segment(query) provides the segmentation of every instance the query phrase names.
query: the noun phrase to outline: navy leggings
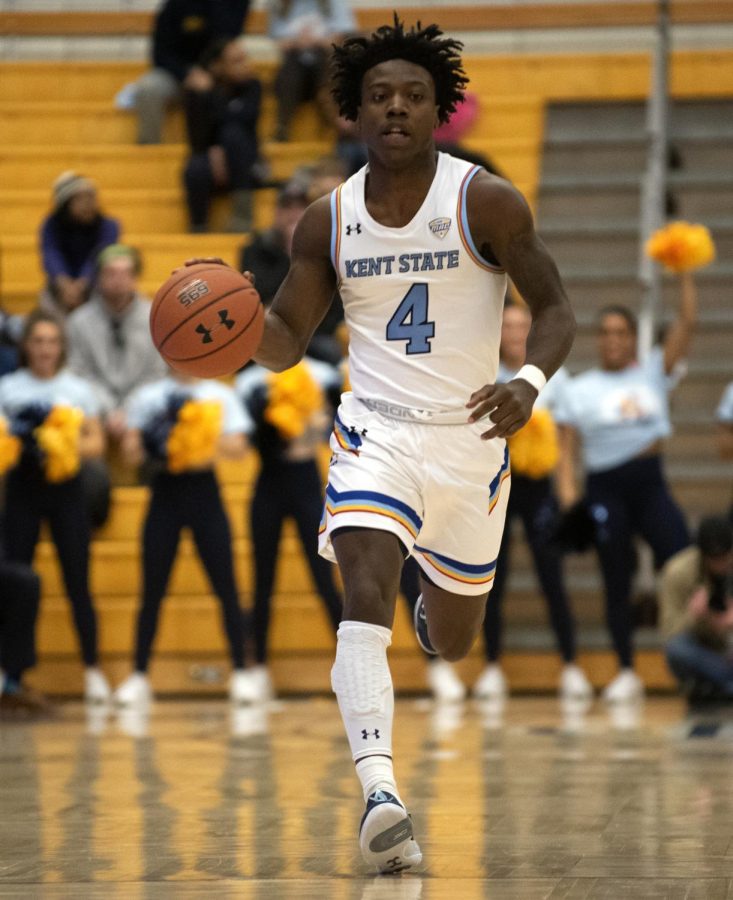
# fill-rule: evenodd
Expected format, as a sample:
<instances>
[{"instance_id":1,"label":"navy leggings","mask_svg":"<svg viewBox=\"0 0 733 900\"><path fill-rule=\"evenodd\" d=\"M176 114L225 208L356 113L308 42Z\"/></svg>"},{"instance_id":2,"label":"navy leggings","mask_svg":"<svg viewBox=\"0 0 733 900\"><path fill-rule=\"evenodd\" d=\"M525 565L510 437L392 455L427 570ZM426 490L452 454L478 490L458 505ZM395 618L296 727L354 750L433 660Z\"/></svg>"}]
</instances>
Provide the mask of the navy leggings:
<instances>
[{"instance_id":1,"label":"navy leggings","mask_svg":"<svg viewBox=\"0 0 733 900\"><path fill-rule=\"evenodd\" d=\"M23 672L35 664L35 630L40 598L40 580L30 567L17 562L13 563L0 560L0 667L10 679L20 681Z\"/></svg>"},{"instance_id":2,"label":"navy leggings","mask_svg":"<svg viewBox=\"0 0 733 900\"><path fill-rule=\"evenodd\" d=\"M636 535L642 537L652 548L656 567L660 567L672 556L690 544L689 534L683 514L671 496L664 477L661 459L658 455L636 459L609 470L588 474L585 494L596 525L596 546L605 588L607 621L614 647L622 667L630 667L633 662L631 592L635 558L633 540Z\"/></svg>"},{"instance_id":3,"label":"navy leggings","mask_svg":"<svg viewBox=\"0 0 733 900\"><path fill-rule=\"evenodd\" d=\"M221 604L222 617L233 666L238 669L244 667L244 628L235 582L229 521L222 503L216 478L212 471L177 474L161 473L153 477L150 503L143 529L143 589L142 604L138 615L135 660L136 671L146 672L158 623L159 613L177 551L181 531L185 526L191 530L193 539L211 584Z\"/></svg>"},{"instance_id":4,"label":"navy leggings","mask_svg":"<svg viewBox=\"0 0 733 900\"><path fill-rule=\"evenodd\" d=\"M576 657L575 624L564 583L561 554L548 543L548 536L556 517L557 507L549 478L534 479L513 474L508 504L506 522L497 563L495 579L488 597L484 626L485 652L489 662L497 662L501 652L503 623L502 608L510 562L511 536L511 523L514 518L521 519L532 556L537 576L548 607L549 617L563 661L571 663Z\"/></svg>"},{"instance_id":5,"label":"navy leggings","mask_svg":"<svg viewBox=\"0 0 733 900\"><path fill-rule=\"evenodd\" d=\"M5 543L7 560L31 566L39 537L41 522L47 520L57 552L67 594L72 606L73 619L79 638L84 663L89 667L97 664L97 622L89 587L89 559L90 527L85 499L79 475L62 483L48 484L35 469L21 466L8 474L6 485L5 518Z\"/></svg>"},{"instance_id":6,"label":"navy leggings","mask_svg":"<svg viewBox=\"0 0 733 900\"><path fill-rule=\"evenodd\" d=\"M263 467L257 480L250 510L250 526L255 565L255 584L253 618L256 659L261 664L266 662L271 605L282 527L286 516L294 519L310 571L332 627L335 632L341 620L343 601L334 583L332 565L318 554L318 530L323 502L321 479L316 463L310 460L301 462L286 462Z\"/></svg>"}]
</instances>

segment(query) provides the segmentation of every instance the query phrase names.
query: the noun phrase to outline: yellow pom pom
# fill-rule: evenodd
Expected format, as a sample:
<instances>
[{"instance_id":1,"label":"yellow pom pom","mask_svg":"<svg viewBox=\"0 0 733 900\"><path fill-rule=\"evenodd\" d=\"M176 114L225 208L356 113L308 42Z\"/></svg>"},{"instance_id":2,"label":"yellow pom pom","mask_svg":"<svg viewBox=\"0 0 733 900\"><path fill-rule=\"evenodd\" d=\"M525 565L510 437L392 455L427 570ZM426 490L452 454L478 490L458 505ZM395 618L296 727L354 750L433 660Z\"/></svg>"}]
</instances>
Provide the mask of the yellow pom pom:
<instances>
[{"instance_id":1,"label":"yellow pom pom","mask_svg":"<svg viewBox=\"0 0 733 900\"><path fill-rule=\"evenodd\" d=\"M715 259L715 246L709 231L704 225L691 223L684 221L675 221L652 234L646 244L646 254L661 263L668 270L678 272L690 271L706 266Z\"/></svg>"},{"instance_id":2,"label":"yellow pom pom","mask_svg":"<svg viewBox=\"0 0 733 900\"><path fill-rule=\"evenodd\" d=\"M81 463L79 450L80 436L85 414L79 408L62 405L52 407L43 423L35 429L34 434L37 443L43 455L43 463L46 480L52 483L59 483L70 479L78 473Z\"/></svg>"},{"instance_id":3,"label":"yellow pom pom","mask_svg":"<svg viewBox=\"0 0 733 900\"><path fill-rule=\"evenodd\" d=\"M188 470L207 467L213 463L223 423L223 413L221 404L217 401L189 400L179 410L176 423L171 430L167 443L168 470L175 474Z\"/></svg>"},{"instance_id":4,"label":"yellow pom pom","mask_svg":"<svg viewBox=\"0 0 733 900\"><path fill-rule=\"evenodd\" d=\"M270 374L268 378L268 404L263 417L278 430L283 438L288 441L301 436L305 431L315 413L322 409L324 401L322 390L311 375L306 363L302 361L284 372Z\"/></svg>"},{"instance_id":5,"label":"yellow pom pom","mask_svg":"<svg viewBox=\"0 0 733 900\"><path fill-rule=\"evenodd\" d=\"M22 448L22 444L19 438L9 433L8 422L4 417L0 416L0 476L4 475L7 471L15 466L19 460Z\"/></svg>"},{"instance_id":6,"label":"yellow pom pom","mask_svg":"<svg viewBox=\"0 0 733 900\"><path fill-rule=\"evenodd\" d=\"M540 409L534 411L528 422L513 436L508 439L511 467L513 473L536 479L549 475L557 464L559 453L556 426L548 410Z\"/></svg>"}]
</instances>

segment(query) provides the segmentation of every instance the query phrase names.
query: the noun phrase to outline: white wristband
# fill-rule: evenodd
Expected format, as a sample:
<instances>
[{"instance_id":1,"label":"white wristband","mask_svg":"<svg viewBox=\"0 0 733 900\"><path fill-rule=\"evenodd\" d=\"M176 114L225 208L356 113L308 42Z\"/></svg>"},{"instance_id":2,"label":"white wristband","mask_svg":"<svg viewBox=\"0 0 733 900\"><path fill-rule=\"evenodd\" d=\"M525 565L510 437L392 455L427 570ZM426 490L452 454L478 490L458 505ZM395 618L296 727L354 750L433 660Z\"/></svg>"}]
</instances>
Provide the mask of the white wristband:
<instances>
[{"instance_id":1,"label":"white wristband","mask_svg":"<svg viewBox=\"0 0 733 900\"><path fill-rule=\"evenodd\" d=\"M536 389L539 394L545 386L547 379L545 375L539 367L532 365L523 365L512 380L517 379L522 379L530 383Z\"/></svg>"}]
</instances>

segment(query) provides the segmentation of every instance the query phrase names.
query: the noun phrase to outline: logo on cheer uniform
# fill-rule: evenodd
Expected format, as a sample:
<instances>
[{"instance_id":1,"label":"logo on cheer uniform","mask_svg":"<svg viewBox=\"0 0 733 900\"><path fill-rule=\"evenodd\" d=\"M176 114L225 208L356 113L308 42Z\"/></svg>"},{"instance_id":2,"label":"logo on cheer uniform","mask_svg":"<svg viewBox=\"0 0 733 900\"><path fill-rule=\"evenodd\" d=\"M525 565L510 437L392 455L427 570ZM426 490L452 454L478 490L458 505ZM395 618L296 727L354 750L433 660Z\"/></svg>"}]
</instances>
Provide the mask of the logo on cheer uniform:
<instances>
[{"instance_id":1,"label":"logo on cheer uniform","mask_svg":"<svg viewBox=\"0 0 733 900\"><path fill-rule=\"evenodd\" d=\"M208 283L200 279L196 279L185 287L178 295L179 302L184 308L188 308L199 299L209 293L209 288Z\"/></svg>"},{"instance_id":2,"label":"logo on cheer uniform","mask_svg":"<svg viewBox=\"0 0 733 900\"><path fill-rule=\"evenodd\" d=\"M452 220L448 217L440 217L429 221L428 225L431 231L435 236L442 240L447 235L451 225Z\"/></svg>"}]
</instances>

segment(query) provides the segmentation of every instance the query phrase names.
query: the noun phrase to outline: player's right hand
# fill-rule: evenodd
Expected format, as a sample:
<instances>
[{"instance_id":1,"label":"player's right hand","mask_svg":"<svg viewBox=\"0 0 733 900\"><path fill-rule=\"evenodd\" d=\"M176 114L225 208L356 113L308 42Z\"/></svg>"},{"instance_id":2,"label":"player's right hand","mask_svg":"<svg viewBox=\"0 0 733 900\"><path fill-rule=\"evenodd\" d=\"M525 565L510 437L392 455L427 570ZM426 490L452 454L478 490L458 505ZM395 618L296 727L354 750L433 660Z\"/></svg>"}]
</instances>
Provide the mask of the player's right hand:
<instances>
[{"instance_id":1,"label":"player's right hand","mask_svg":"<svg viewBox=\"0 0 733 900\"><path fill-rule=\"evenodd\" d=\"M533 406L538 394L537 389L523 379L515 379L503 384L494 384L486 385L473 393L466 405L472 412L468 421L473 423L488 415L493 427L481 435L482 440L489 440L496 437L508 437L516 433L530 418Z\"/></svg>"}]
</instances>

